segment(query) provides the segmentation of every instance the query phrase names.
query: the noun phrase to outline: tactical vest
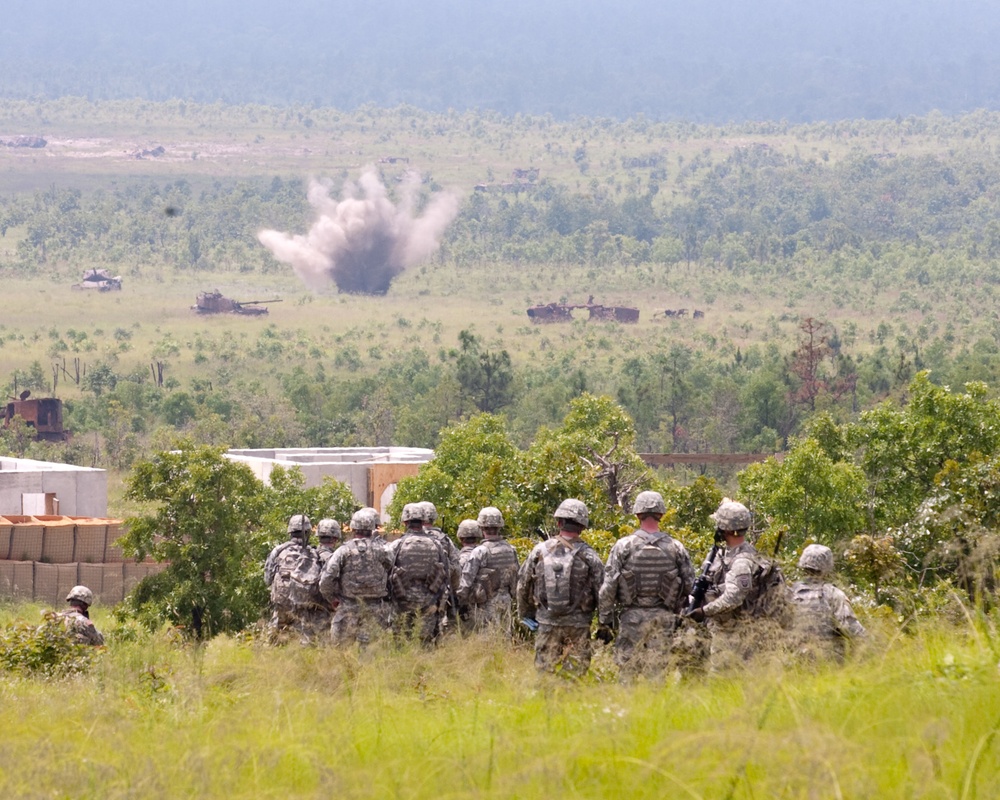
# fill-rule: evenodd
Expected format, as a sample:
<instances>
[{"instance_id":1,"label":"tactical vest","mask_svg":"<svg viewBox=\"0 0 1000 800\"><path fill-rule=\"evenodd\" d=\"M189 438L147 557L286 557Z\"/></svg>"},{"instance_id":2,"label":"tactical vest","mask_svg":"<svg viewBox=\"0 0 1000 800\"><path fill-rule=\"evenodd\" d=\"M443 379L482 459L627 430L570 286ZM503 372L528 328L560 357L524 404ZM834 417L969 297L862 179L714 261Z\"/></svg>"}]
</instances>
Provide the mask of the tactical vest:
<instances>
[{"instance_id":1,"label":"tactical vest","mask_svg":"<svg viewBox=\"0 0 1000 800\"><path fill-rule=\"evenodd\" d=\"M794 626L796 631L802 634L822 638L838 638L839 634L833 622L833 611L824 583L799 582L793 585L791 599L794 604L795 616Z\"/></svg>"},{"instance_id":2,"label":"tactical vest","mask_svg":"<svg viewBox=\"0 0 1000 800\"><path fill-rule=\"evenodd\" d=\"M663 607L677 612L682 601L677 554L671 544L672 540L666 534L658 533L649 538L636 535L626 557L622 574L622 581L619 585L619 598L624 606L653 607Z\"/></svg>"},{"instance_id":3,"label":"tactical vest","mask_svg":"<svg viewBox=\"0 0 1000 800\"><path fill-rule=\"evenodd\" d=\"M488 553L482 564L476 578L476 584L473 590L473 600L475 604L482 605L490 601L502 589L513 595L519 565L515 549L507 541L483 541L482 546Z\"/></svg>"},{"instance_id":4,"label":"tactical vest","mask_svg":"<svg viewBox=\"0 0 1000 800\"><path fill-rule=\"evenodd\" d=\"M341 588L343 596L350 599L381 599L387 596L387 571L383 563L383 554L379 545L365 539L353 539L345 545L344 561L341 568Z\"/></svg>"},{"instance_id":5,"label":"tactical vest","mask_svg":"<svg viewBox=\"0 0 1000 800\"><path fill-rule=\"evenodd\" d=\"M429 535L407 533L401 538L396 548L389 579L394 599L398 602L425 599L427 595L438 596L448 579L447 557L442 547Z\"/></svg>"}]
</instances>

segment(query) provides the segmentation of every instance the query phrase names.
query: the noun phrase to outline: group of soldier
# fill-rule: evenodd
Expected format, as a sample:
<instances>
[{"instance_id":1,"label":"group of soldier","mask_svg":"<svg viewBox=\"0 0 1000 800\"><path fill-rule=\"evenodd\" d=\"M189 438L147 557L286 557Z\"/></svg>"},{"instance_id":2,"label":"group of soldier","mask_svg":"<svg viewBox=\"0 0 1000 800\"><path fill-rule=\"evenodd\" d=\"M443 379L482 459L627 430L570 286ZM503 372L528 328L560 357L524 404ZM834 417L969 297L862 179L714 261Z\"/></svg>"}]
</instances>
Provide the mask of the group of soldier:
<instances>
[{"instance_id":1,"label":"group of soldier","mask_svg":"<svg viewBox=\"0 0 1000 800\"><path fill-rule=\"evenodd\" d=\"M319 547L309 546L310 520L302 514L290 517L287 540L270 552L263 571L274 609L268 627L275 640L297 636L303 643L329 639L337 646L366 645L381 634L432 645L448 632L489 632L511 638L523 629L534 632L535 663L539 670L573 676L585 675L591 664L592 638L613 645L614 658L623 677L640 674L654 676L676 664L685 631L708 627L710 670L723 671L747 662L755 654L776 645L803 658L844 658L847 642L866 634L844 593L828 581L834 568L831 549L814 543L803 550L799 563L804 578L788 588L778 567L747 542L752 516L744 505L726 499L712 516L716 529L715 543L697 578L684 544L659 529L667 505L660 494L645 490L634 501L638 530L614 543L606 564L580 536L590 524L587 506L578 499L565 499L554 512L556 534L535 546L523 564L503 535L504 520L498 508L482 508L476 520L462 520L457 532L460 548L436 525L437 512L432 502L408 503L402 511L403 534L389 543L380 533L378 512L368 507L351 517L349 539L336 547L344 532L333 519L318 523Z\"/></svg>"}]
</instances>

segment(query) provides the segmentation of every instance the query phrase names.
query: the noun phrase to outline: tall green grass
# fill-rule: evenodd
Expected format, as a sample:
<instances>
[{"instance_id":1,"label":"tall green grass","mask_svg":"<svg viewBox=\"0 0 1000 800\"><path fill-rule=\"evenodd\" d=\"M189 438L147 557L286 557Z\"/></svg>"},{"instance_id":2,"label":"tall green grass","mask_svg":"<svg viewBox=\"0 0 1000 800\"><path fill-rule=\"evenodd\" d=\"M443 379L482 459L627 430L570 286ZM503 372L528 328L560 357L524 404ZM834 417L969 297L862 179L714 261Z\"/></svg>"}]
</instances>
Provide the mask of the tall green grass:
<instances>
[{"instance_id":1,"label":"tall green grass","mask_svg":"<svg viewBox=\"0 0 1000 800\"><path fill-rule=\"evenodd\" d=\"M7 797L576 797L824 798L829 797L996 797L1000 788L1000 756L995 735L1000 723L1000 688L994 632L983 620L958 628L930 622L903 636L887 621L875 623L867 650L845 668L763 664L733 678L676 678L624 686L615 681L609 653L595 658L595 677L576 683L536 675L529 645L507 646L493 640L449 638L436 650L374 648L363 653L317 648L268 649L250 641L219 637L200 649L181 644L167 632L127 642L116 636L88 675L62 680L0 678L0 795Z\"/></svg>"}]
</instances>

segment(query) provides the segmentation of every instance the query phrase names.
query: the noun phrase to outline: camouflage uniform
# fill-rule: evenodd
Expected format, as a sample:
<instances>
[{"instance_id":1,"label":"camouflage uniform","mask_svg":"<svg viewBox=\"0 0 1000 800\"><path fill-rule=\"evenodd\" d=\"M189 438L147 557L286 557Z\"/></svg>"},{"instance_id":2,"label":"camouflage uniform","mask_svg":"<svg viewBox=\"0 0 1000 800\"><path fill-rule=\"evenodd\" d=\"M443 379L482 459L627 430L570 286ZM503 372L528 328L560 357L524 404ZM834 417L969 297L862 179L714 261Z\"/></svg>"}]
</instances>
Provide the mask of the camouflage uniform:
<instances>
[{"instance_id":1,"label":"camouflage uniform","mask_svg":"<svg viewBox=\"0 0 1000 800\"><path fill-rule=\"evenodd\" d=\"M478 544L463 544L458 553L460 571L464 574L465 567Z\"/></svg>"},{"instance_id":2,"label":"camouflage uniform","mask_svg":"<svg viewBox=\"0 0 1000 800\"><path fill-rule=\"evenodd\" d=\"M273 595L273 586L279 570L284 562L302 557L310 552L317 558L314 548L298 539L291 539L278 545L269 554L264 565L264 577L266 585L272 588L272 614L267 626L272 641L282 641L288 632L297 632L301 644L308 644L325 636L329 627L329 608L324 604L315 603L297 604L276 600Z\"/></svg>"},{"instance_id":3,"label":"camouflage uniform","mask_svg":"<svg viewBox=\"0 0 1000 800\"><path fill-rule=\"evenodd\" d=\"M57 618L61 619L67 630L74 634L75 641L79 644L101 646L105 644L103 635L98 631L86 612L76 607L72 607L57 614Z\"/></svg>"},{"instance_id":4,"label":"camouflage uniform","mask_svg":"<svg viewBox=\"0 0 1000 800\"><path fill-rule=\"evenodd\" d=\"M517 591L518 570L519 566L516 551L509 543L497 537L488 539L474 549L466 562L457 594L459 606L468 608L471 626L475 631L492 627L503 631L509 635L513 634L513 620L512 615L513 599Z\"/></svg>"},{"instance_id":5,"label":"camouflage uniform","mask_svg":"<svg viewBox=\"0 0 1000 800\"><path fill-rule=\"evenodd\" d=\"M826 577L832 572L834 563L832 551L824 545L812 544L805 548L798 564L806 573L804 580L794 583L791 590L791 601L795 612L792 636L794 652L801 658L812 660L827 658L843 662L846 650L846 640L863 637L867 632L856 618L850 603L844 592L826 581Z\"/></svg>"},{"instance_id":6,"label":"camouflage uniform","mask_svg":"<svg viewBox=\"0 0 1000 800\"><path fill-rule=\"evenodd\" d=\"M363 647L389 626L388 583L389 562L384 545L368 536L359 536L345 543L335 551L326 564L320 584L321 593L332 604L337 604L331 625L331 637L335 645L344 646L357 643Z\"/></svg>"},{"instance_id":7,"label":"camouflage uniform","mask_svg":"<svg viewBox=\"0 0 1000 800\"><path fill-rule=\"evenodd\" d=\"M449 555L433 533L413 526L419 512L415 504L408 504L404 506L402 518L409 525L402 537L389 543L386 548L389 565L389 583L392 606L391 622L393 631L397 636L415 636L425 645L434 644L440 634L451 571Z\"/></svg>"},{"instance_id":8,"label":"camouflage uniform","mask_svg":"<svg viewBox=\"0 0 1000 800\"><path fill-rule=\"evenodd\" d=\"M591 661L590 627L599 599L599 593L604 575L604 565L594 550L576 536L560 535L536 545L520 569L517 588L518 613L523 618L538 620L538 628L535 640L535 666L540 670L578 677L586 674ZM567 588L569 599L568 610L559 612L550 608L546 585L546 558L556 559L567 555L570 550L574 551ZM573 501L583 507L583 524L586 525L586 509L580 501Z\"/></svg>"},{"instance_id":9,"label":"camouflage uniform","mask_svg":"<svg viewBox=\"0 0 1000 800\"><path fill-rule=\"evenodd\" d=\"M694 571L688 553L682 544L665 533L653 533L640 529L616 542L609 555L603 583L600 590L599 621L602 626L613 627L617 610L619 616L615 644L615 661L624 672L656 674L666 668L674 633L694 582ZM641 550L644 555L635 558Z\"/></svg>"},{"instance_id":10,"label":"camouflage uniform","mask_svg":"<svg viewBox=\"0 0 1000 800\"><path fill-rule=\"evenodd\" d=\"M744 542L724 551L715 559L708 572L709 588L706 594L706 603L703 608L711 635L711 671L716 672L732 668L748 660L758 648L768 643L768 638L777 635L777 631L768 631L765 622L752 617L744 608L744 602L750 594L763 559L749 542Z\"/></svg>"}]
</instances>

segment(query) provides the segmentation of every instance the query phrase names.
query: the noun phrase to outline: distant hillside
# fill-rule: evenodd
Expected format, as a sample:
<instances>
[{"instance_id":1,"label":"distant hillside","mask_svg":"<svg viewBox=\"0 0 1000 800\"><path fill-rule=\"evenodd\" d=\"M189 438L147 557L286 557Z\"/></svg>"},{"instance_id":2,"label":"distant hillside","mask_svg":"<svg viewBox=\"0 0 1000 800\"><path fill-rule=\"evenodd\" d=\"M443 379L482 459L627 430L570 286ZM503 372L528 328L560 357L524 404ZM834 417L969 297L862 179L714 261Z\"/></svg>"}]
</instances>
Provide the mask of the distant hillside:
<instances>
[{"instance_id":1,"label":"distant hillside","mask_svg":"<svg viewBox=\"0 0 1000 800\"><path fill-rule=\"evenodd\" d=\"M845 0L821 5L784 0L696 3L673 0L628 0L615 4L590 0L426 0L418 4L389 0L299 1L290 5L251 0L165 0L142 8L126 0L8 0L0 33L0 98L45 98L74 95L95 99L182 99L204 102L331 105L348 110L366 103L387 106L409 104L430 110L492 109L510 115L517 113L651 118L716 122L768 119L803 121L906 116L936 109L947 113L1000 108L1000 57L994 45L1000 33L1000 6L974 0L943 4L934 0Z\"/></svg>"}]
</instances>

